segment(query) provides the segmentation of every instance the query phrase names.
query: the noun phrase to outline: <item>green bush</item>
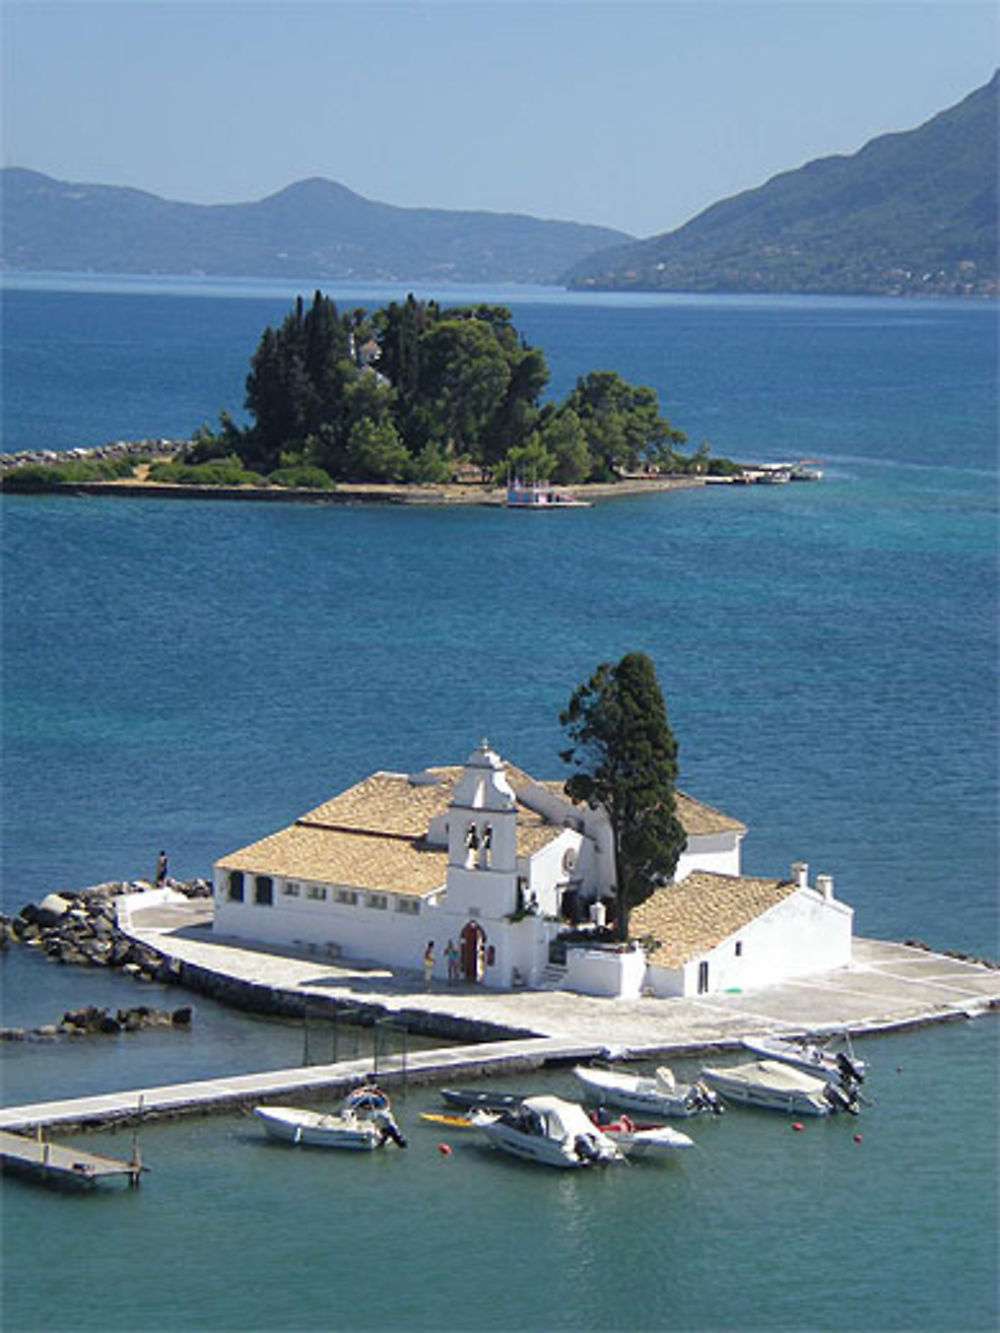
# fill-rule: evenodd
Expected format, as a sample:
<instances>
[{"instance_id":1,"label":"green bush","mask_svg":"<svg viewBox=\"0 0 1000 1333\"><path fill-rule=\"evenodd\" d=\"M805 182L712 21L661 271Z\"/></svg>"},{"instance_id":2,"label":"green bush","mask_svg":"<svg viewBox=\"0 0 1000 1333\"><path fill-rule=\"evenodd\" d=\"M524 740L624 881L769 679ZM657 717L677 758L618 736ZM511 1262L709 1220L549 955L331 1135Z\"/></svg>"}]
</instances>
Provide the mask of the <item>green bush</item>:
<instances>
[{"instance_id":1,"label":"green bush","mask_svg":"<svg viewBox=\"0 0 1000 1333\"><path fill-rule=\"evenodd\" d=\"M0 488L6 491L33 493L54 490L65 484L108 480L131 476L134 469L134 460L126 458L88 460L72 459L65 462L48 464L39 463L25 464L4 472L0 478Z\"/></svg>"},{"instance_id":2,"label":"green bush","mask_svg":"<svg viewBox=\"0 0 1000 1333\"><path fill-rule=\"evenodd\" d=\"M151 481L184 485L227 486L260 485L262 480L259 474L245 470L235 457L195 465L179 462L155 464L150 468L149 477Z\"/></svg>"},{"instance_id":3,"label":"green bush","mask_svg":"<svg viewBox=\"0 0 1000 1333\"><path fill-rule=\"evenodd\" d=\"M267 475L267 480L270 484L285 488L330 490L335 485L326 470L316 466L303 464L282 467Z\"/></svg>"}]
</instances>

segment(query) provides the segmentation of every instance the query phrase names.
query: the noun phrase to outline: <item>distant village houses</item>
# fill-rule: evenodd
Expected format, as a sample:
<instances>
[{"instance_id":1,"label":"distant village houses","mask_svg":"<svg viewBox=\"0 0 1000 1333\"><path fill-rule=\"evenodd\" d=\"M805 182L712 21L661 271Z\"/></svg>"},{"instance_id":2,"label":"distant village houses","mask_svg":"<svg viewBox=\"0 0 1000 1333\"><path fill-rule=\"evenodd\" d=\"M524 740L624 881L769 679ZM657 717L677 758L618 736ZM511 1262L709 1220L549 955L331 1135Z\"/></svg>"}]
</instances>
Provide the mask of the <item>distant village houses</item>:
<instances>
[{"instance_id":1,"label":"distant village houses","mask_svg":"<svg viewBox=\"0 0 1000 1333\"><path fill-rule=\"evenodd\" d=\"M429 768L414 774L377 772L282 829L220 859L214 867L215 928L218 934L391 967L417 969L433 941L434 978L453 979L487 988L548 987L588 994L626 997L707 995L845 967L851 962L852 909L834 897L832 878L820 875L811 886L805 864L795 864L788 880L742 876L739 853L746 826L679 791L676 800L688 842L672 880L631 912L629 943L612 944L603 926L615 900L611 828L604 813L570 801L561 782L539 781L501 759L484 741L463 765Z\"/></svg>"}]
</instances>

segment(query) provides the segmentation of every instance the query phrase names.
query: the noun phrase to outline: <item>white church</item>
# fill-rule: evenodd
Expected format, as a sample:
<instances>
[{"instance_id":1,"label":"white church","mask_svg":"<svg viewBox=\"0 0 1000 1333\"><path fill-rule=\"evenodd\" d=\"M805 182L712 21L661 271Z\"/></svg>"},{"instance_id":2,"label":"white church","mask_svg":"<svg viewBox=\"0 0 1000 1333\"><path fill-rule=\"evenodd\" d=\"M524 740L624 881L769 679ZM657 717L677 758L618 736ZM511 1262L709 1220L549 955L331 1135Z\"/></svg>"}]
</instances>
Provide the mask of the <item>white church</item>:
<instances>
[{"instance_id":1,"label":"white church","mask_svg":"<svg viewBox=\"0 0 1000 1333\"><path fill-rule=\"evenodd\" d=\"M462 766L435 767L413 774L377 772L271 835L219 859L214 868L215 931L222 935L318 953L326 957L417 970L431 944L435 979L495 988L544 987L602 996L686 996L757 987L850 965L853 910L834 897L832 877L822 874L810 885L807 865L796 863L788 880L742 876L739 855L746 826L678 791L677 810L688 839L673 879L631 912L629 942L609 943L602 925L615 897L610 825L604 813L570 801L561 782L538 781L500 758L484 741Z\"/></svg>"}]
</instances>

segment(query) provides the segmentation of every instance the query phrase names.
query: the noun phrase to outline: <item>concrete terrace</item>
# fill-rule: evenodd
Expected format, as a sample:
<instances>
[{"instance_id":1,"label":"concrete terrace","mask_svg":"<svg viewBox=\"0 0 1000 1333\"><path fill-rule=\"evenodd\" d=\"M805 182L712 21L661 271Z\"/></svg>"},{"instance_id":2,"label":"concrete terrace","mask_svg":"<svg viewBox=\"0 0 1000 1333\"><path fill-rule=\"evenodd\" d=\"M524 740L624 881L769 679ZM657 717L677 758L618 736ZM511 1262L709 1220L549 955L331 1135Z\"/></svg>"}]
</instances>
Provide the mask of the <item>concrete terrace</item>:
<instances>
[{"instance_id":1,"label":"concrete terrace","mask_svg":"<svg viewBox=\"0 0 1000 1333\"><path fill-rule=\"evenodd\" d=\"M615 1046L636 1057L657 1057L736 1047L750 1033L850 1032L854 1035L978 1016L1000 1006L1000 971L986 965L891 942L855 940L855 964L842 971L752 992L684 999L605 1000L553 990L495 992L465 984L424 986L419 972L330 962L314 956L292 957L212 935L210 904L197 901L145 908L132 904L127 933L175 961L183 978L208 991L236 982L257 999L276 996L303 1006L323 996L331 1004L393 1018L423 1032L453 1037L458 1030L477 1038L472 1044L418 1051L380 1064L379 1079L391 1085L402 1077L415 1082L452 1081L459 1077L537 1069L548 1063L588 1060ZM0 1130L68 1129L163 1116L226 1110L279 1098L343 1094L371 1068L368 1059L232 1076L0 1109Z\"/></svg>"},{"instance_id":2,"label":"concrete terrace","mask_svg":"<svg viewBox=\"0 0 1000 1333\"><path fill-rule=\"evenodd\" d=\"M749 992L687 998L623 1000L583 996L557 990L488 990L465 983L454 985L436 981L427 990L417 967L410 971L304 954L291 956L241 941L220 939L212 934L210 904L197 900L182 904L132 909L128 934L187 967L312 1002L323 999L343 1007L360 1007L411 1023L422 1031L453 1035L462 1024L472 1036L478 1027L486 1037L546 1037L557 1043L626 1047L637 1055L658 1055L737 1045L746 1034L763 1032L848 1031L855 1035L980 1014L1000 1004L1000 971L985 965L891 942L855 939L852 968Z\"/></svg>"}]
</instances>

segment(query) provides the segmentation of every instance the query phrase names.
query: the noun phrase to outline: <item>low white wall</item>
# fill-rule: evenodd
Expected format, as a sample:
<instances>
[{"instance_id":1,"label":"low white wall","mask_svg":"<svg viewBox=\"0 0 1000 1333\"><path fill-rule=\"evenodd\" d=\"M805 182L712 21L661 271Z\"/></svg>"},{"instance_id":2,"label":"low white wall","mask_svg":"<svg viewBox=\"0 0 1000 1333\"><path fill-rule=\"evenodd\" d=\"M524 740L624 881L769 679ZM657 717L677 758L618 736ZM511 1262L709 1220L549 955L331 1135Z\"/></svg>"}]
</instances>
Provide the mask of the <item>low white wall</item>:
<instances>
[{"instance_id":1,"label":"low white wall","mask_svg":"<svg viewBox=\"0 0 1000 1333\"><path fill-rule=\"evenodd\" d=\"M579 993L636 1000L642 992L647 970L645 953L641 948L623 951L569 947L567 951L566 988Z\"/></svg>"}]
</instances>

